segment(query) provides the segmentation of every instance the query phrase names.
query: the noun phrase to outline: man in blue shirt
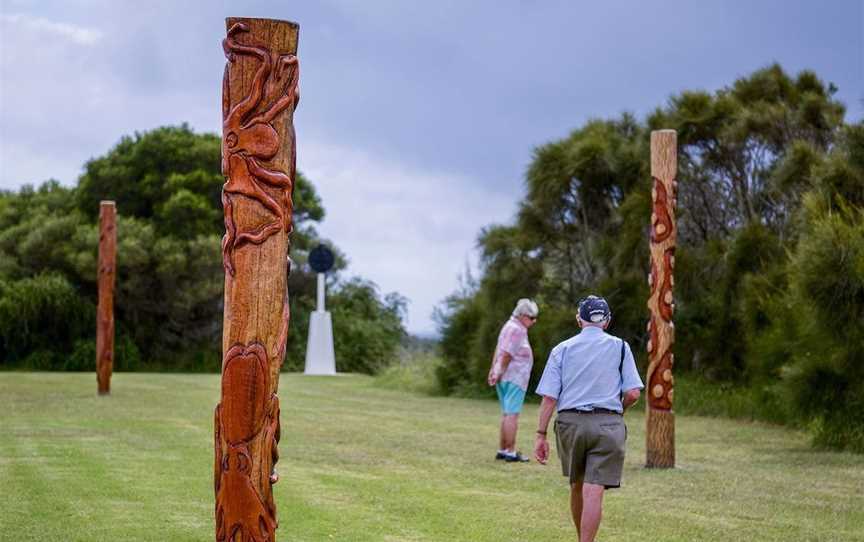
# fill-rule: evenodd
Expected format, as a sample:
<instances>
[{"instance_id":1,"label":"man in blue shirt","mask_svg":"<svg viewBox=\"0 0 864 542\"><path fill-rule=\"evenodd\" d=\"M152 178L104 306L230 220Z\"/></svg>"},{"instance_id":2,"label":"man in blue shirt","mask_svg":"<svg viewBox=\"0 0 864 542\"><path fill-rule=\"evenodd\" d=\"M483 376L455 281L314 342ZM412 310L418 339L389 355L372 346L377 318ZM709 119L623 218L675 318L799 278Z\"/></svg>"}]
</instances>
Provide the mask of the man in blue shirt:
<instances>
[{"instance_id":1,"label":"man in blue shirt","mask_svg":"<svg viewBox=\"0 0 864 542\"><path fill-rule=\"evenodd\" d=\"M535 458L544 465L549 457L549 444L546 438L548 423L557 406L555 427L557 450L561 460L563 475L568 477L571 485L571 513L581 542L593 542L602 517L602 500L605 489L619 487L623 468L626 433L623 411L637 401L644 386L638 373L633 355L627 342L604 332L611 321L611 312L607 302L602 297L590 296L580 303L578 322L583 331L559 344L551 352L536 392L543 396L535 445Z\"/></svg>"}]
</instances>

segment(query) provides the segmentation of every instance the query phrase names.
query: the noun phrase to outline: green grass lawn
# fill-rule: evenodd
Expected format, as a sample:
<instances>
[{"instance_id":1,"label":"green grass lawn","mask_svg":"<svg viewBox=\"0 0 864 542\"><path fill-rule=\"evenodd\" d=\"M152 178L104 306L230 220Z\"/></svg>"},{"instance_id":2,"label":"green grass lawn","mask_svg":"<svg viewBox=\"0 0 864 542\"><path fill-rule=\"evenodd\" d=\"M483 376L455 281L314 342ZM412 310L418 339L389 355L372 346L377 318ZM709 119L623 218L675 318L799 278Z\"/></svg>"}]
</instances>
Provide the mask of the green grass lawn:
<instances>
[{"instance_id":1,"label":"green grass lawn","mask_svg":"<svg viewBox=\"0 0 864 542\"><path fill-rule=\"evenodd\" d=\"M428 397L379 388L372 378L356 376L310 377L283 375L280 394L282 407L281 481L276 485L280 541L552 541L576 539L568 514L568 489L553 456L549 466L495 463L498 405L490 401ZM219 389L219 375L114 374L111 397L97 397L94 374L0 373L0 541L176 541L213 539L212 416ZM864 455L812 451L804 434L769 425L699 417L677 417L678 469L666 471L644 470L644 419L640 411L627 415L630 436L623 488L607 493L600 541L756 541L817 541L864 540ZM523 416L522 450L529 451L536 422L536 405L529 405Z\"/></svg>"}]
</instances>

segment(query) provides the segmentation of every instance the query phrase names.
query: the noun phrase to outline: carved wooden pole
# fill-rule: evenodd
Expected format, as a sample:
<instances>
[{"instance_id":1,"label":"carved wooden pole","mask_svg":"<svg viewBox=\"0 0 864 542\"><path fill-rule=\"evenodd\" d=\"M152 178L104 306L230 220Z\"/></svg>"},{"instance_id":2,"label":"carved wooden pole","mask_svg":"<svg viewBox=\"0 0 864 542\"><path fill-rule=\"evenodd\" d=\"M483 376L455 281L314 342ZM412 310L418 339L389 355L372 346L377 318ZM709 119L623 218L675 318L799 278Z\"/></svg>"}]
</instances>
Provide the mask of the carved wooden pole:
<instances>
[{"instance_id":1,"label":"carved wooden pole","mask_svg":"<svg viewBox=\"0 0 864 542\"><path fill-rule=\"evenodd\" d=\"M110 381L113 369L114 347L114 324L113 303L115 280L116 256L116 207L114 201L100 201L99 223L100 231L98 265L98 295L96 361L97 383L99 395L105 395L110 393Z\"/></svg>"},{"instance_id":2,"label":"carved wooden pole","mask_svg":"<svg viewBox=\"0 0 864 542\"><path fill-rule=\"evenodd\" d=\"M278 459L277 443L280 437L278 383L288 330L287 266L293 207L292 197L296 158L293 113L298 101L297 24L277 20L230 18L226 20L227 36L222 45L227 59L223 81L222 113L223 117L222 170L226 180L222 195L226 231L222 244L225 275L221 401L215 412L215 506L216 540L230 542L273 542L277 525L272 485L278 479L274 467Z\"/></svg>"},{"instance_id":3,"label":"carved wooden pole","mask_svg":"<svg viewBox=\"0 0 864 542\"><path fill-rule=\"evenodd\" d=\"M649 276L650 296L647 304L651 314L648 326L649 336L648 346L649 364L647 372L646 461L646 467L673 468L675 462L673 396L674 379L672 374L674 334L673 314L674 310L673 287L673 275L676 239L675 209L677 201L677 133L673 130L658 130L651 133L651 174L653 179L650 247L651 269Z\"/></svg>"}]
</instances>

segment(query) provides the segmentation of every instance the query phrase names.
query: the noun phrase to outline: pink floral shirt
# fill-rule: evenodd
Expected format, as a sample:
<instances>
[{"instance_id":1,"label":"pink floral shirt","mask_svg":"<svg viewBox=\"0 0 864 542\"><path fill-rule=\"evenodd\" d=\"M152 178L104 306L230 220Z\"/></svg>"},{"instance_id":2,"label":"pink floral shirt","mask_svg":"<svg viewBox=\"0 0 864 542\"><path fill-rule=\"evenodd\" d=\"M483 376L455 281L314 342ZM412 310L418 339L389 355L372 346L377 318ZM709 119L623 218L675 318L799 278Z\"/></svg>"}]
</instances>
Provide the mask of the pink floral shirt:
<instances>
[{"instance_id":1,"label":"pink floral shirt","mask_svg":"<svg viewBox=\"0 0 864 542\"><path fill-rule=\"evenodd\" d=\"M500 372L501 358L504 352L509 353L512 358L506 370L501 377L500 381L512 382L522 389L527 390L533 363L533 353L528 338L528 330L516 317L511 317L500 330L494 358L496 366L496 372Z\"/></svg>"}]
</instances>

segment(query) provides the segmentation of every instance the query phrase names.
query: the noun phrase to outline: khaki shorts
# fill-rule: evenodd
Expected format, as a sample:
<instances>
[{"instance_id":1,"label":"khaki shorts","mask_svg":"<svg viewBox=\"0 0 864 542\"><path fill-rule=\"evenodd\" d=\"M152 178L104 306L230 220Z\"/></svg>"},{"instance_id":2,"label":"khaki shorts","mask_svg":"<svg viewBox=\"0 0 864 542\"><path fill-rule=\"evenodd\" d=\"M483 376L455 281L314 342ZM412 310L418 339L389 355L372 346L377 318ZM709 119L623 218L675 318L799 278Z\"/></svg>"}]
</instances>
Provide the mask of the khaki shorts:
<instances>
[{"instance_id":1,"label":"khaki shorts","mask_svg":"<svg viewBox=\"0 0 864 542\"><path fill-rule=\"evenodd\" d=\"M555 424L556 441L558 454L561 460L563 475L569 478L570 483L582 481L611 488L620 487L625 451L626 427L622 416L618 414L599 413L559 412Z\"/></svg>"}]
</instances>

